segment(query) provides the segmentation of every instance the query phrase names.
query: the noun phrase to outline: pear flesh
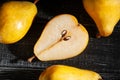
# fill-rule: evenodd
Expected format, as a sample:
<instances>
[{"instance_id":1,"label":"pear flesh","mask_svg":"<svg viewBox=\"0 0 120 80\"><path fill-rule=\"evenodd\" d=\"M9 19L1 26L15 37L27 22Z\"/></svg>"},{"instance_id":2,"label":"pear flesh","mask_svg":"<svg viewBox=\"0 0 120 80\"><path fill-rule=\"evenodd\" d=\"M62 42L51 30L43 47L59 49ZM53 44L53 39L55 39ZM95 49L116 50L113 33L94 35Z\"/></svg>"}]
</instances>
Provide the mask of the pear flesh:
<instances>
[{"instance_id":1,"label":"pear flesh","mask_svg":"<svg viewBox=\"0 0 120 80\"><path fill-rule=\"evenodd\" d=\"M82 69L76 68L71 66L63 65L53 65L47 68L47 69L42 72L39 78L39 80L64 80L62 79L67 80L103 80L101 76L97 73L93 71Z\"/></svg>"},{"instance_id":2,"label":"pear flesh","mask_svg":"<svg viewBox=\"0 0 120 80\"><path fill-rule=\"evenodd\" d=\"M114 29L114 28L118 22L120 18L120 0L83 0L83 4L85 9L87 12L95 22L97 27L99 31L99 34L104 37L110 36L112 33Z\"/></svg>"},{"instance_id":3,"label":"pear flesh","mask_svg":"<svg viewBox=\"0 0 120 80\"><path fill-rule=\"evenodd\" d=\"M2 43L9 44L14 43L18 41L23 38L29 29L35 16L37 13L37 8L35 4L31 2L25 1L10 1L3 3L3 4L0 8L0 43Z\"/></svg>"},{"instance_id":4,"label":"pear flesh","mask_svg":"<svg viewBox=\"0 0 120 80\"><path fill-rule=\"evenodd\" d=\"M89 39L87 30L80 24L79 24L77 20L73 15L67 14L62 14L60 15L59 15L55 17L47 23L47 24L40 37L36 43L34 47L34 52L36 56L39 60L46 61L55 60L59 60L63 59L70 58L79 54L85 49L88 43L88 39Z\"/></svg>"}]
</instances>

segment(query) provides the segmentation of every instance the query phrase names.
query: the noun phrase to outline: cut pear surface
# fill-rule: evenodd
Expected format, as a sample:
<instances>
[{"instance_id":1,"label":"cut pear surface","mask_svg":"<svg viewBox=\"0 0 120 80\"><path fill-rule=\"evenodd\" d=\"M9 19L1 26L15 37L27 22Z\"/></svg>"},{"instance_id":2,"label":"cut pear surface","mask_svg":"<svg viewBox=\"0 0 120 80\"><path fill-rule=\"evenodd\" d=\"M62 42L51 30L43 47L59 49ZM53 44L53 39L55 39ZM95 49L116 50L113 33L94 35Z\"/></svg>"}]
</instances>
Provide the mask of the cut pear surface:
<instances>
[{"instance_id":1,"label":"cut pear surface","mask_svg":"<svg viewBox=\"0 0 120 80\"><path fill-rule=\"evenodd\" d=\"M86 47L88 43L89 37L87 30L80 24L79 24L77 20L73 15L67 14L63 14L56 16L48 22L43 31L40 37L36 43L34 47L34 51L35 55L38 59L43 61L58 60L70 58L75 56L81 53Z\"/></svg>"}]
</instances>

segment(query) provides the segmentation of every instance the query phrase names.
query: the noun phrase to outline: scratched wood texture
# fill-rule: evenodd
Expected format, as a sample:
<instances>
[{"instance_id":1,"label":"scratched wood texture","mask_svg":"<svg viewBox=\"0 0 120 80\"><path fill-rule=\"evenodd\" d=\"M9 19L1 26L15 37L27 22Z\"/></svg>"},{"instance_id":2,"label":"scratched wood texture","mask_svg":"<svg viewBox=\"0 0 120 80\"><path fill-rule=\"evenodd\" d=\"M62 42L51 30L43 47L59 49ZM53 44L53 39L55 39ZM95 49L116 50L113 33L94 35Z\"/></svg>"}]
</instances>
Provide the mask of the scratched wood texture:
<instances>
[{"instance_id":1,"label":"scratched wood texture","mask_svg":"<svg viewBox=\"0 0 120 80\"><path fill-rule=\"evenodd\" d=\"M38 78L42 71L46 68L51 65L58 64L70 65L71 66L80 68L92 70L97 72L102 76L104 80L120 80L120 20L116 25L114 31L111 36L104 38L96 38L95 36L98 31L97 32L96 26L94 22L86 12L83 7L81 0L55 0L57 1L51 0L40 0L36 5L38 9L38 13L35 18L31 27L29 31L23 39L18 42L14 44L7 45L3 44L0 44L0 80L38 80ZM57 61L42 62L36 59L31 63L27 62L27 58L28 58L33 55L33 49L34 45L39 37L41 33L44 28L45 24L53 17L60 14L64 14L62 13L66 13L74 15L78 19L79 23L83 24L86 28L88 30L90 39L87 47L81 54L75 57L69 59ZM0 3L2 3L10 0L2 0ZM31 2L34 2L34 0L31 0Z\"/></svg>"}]
</instances>

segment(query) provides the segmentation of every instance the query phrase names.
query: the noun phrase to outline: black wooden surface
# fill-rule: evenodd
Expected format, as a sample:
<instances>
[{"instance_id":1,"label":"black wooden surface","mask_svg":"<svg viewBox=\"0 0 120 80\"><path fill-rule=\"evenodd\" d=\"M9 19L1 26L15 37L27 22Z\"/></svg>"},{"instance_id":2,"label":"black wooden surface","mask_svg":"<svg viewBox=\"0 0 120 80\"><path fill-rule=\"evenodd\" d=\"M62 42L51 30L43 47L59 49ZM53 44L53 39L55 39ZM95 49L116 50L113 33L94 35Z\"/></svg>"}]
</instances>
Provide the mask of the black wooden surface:
<instances>
[{"instance_id":1,"label":"black wooden surface","mask_svg":"<svg viewBox=\"0 0 120 80\"><path fill-rule=\"evenodd\" d=\"M34 20L32 25L29 31L23 39L18 42L14 44L7 45L3 44L0 44L0 80L38 80L38 78L41 72L46 68L51 65L56 64L62 64L69 65L75 67L92 70L97 72L102 76L104 80L120 80L120 34L120 20L115 27L114 31L111 36L105 38L101 38L97 39L95 36L98 31L97 32L96 26L94 22L89 16L84 9L82 4L81 0L55 0L57 1L51 0L41 0L36 4L38 9L38 13ZM63 14L64 13L68 13L74 15L78 19L79 23L83 24L86 28L88 30L90 38L87 48L83 51L83 53L75 57L69 59L57 61L42 62L36 59L31 63L27 62L27 58L28 58L33 55L33 48L35 43L39 37L46 23L53 17L59 14ZM7 1L10 1L8 0L4 0L0 3ZM35 0L31 1L32 2Z\"/></svg>"}]
</instances>

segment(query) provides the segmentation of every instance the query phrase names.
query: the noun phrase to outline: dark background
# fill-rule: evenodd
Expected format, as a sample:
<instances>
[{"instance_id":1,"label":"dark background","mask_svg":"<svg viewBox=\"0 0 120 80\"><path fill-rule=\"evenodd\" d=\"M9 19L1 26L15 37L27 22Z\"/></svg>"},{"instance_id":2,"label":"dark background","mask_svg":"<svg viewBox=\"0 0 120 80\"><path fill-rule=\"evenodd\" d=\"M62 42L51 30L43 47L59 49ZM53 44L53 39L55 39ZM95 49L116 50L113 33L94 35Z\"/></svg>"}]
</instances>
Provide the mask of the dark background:
<instances>
[{"instance_id":1,"label":"dark background","mask_svg":"<svg viewBox=\"0 0 120 80\"><path fill-rule=\"evenodd\" d=\"M82 2L81 0L40 0L36 5L38 9L38 13L36 16L30 29L23 39L18 42L14 44L7 45L3 44L0 44L0 80L38 80L38 78L41 72L46 68L51 65L56 64L62 64L69 65L75 67L92 70L97 72L102 76L104 80L120 80L120 34L120 21L117 23L112 34L108 37L104 38L103 37L98 39L98 38L95 37L97 32L98 32L96 26L94 22L86 12L83 7ZM33 49L34 45L39 37L45 25L49 20L55 16L64 13L66 13L74 15L77 19L78 19L79 23L83 24L87 30L88 30L90 39L87 47L83 52L83 53L75 57L69 59L56 61L42 62L36 59L31 63L27 62L27 59L33 55ZM0 0L1 5L3 2L9 1L10 0L5 0L1 1ZM31 2L34 2L34 0L31 0Z\"/></svg>"}]
</instances>

